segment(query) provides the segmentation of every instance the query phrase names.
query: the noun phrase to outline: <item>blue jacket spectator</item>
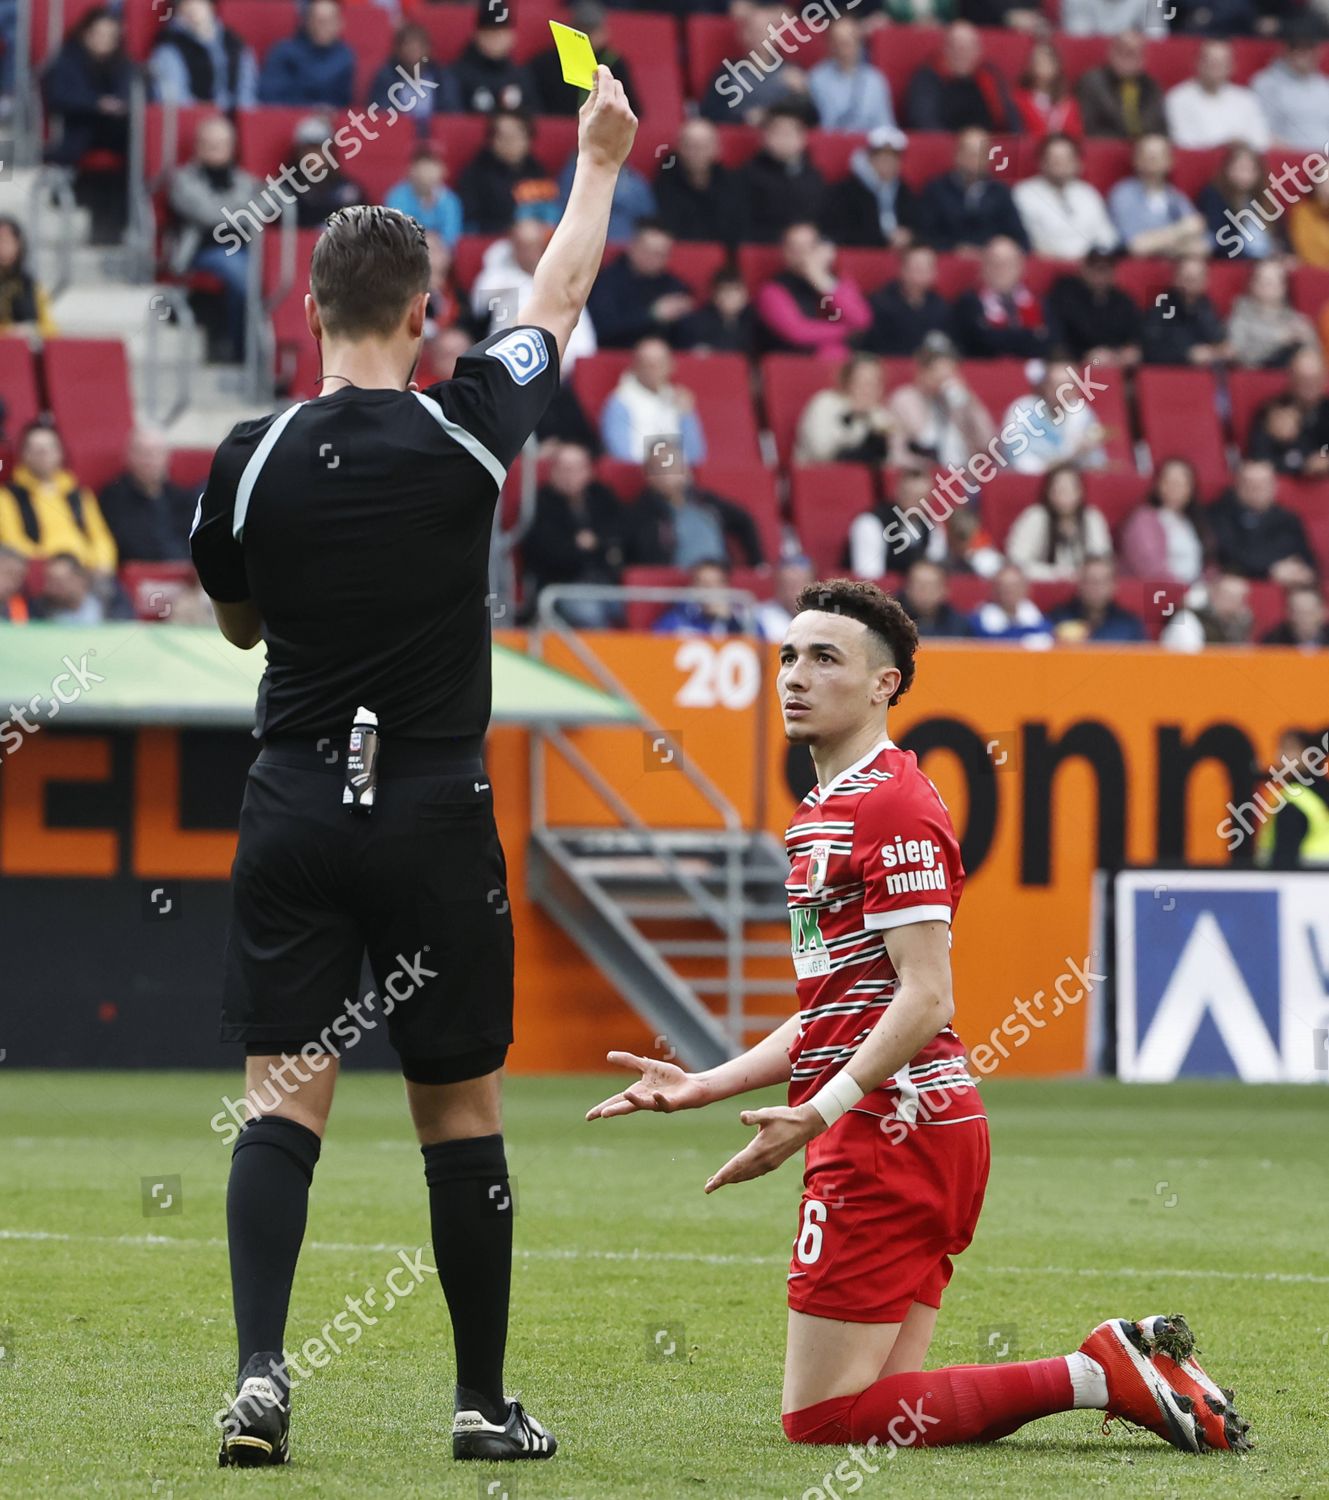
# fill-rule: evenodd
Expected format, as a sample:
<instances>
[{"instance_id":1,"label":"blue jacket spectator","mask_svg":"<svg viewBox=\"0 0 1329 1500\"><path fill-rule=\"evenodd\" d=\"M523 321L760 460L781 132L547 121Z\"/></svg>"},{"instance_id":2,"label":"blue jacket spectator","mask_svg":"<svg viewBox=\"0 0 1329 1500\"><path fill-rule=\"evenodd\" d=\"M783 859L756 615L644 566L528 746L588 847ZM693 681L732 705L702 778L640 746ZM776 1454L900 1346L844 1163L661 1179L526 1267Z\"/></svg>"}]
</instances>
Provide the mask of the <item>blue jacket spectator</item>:
<instances>
[{"instance_id":1,"label":"blue jacket spectator","mask_svg":"<svg viewBox=\"0 0 1329 1500\"><path fill-rule=\"evenodd\" d=\"M695 300L687 285L667 268L674 241L657 220L642 219L625 253L599 274L588 303L601 347L631 348L646 336L657 335L675 344L680 323L695 311Z\"/></svg>"},{"instance_id":2,"label":"blue jacket spectator","mask_svg":"<svg viewBox=\"0 0 1329 1500\"><path fill-rule=\"evenodd\" d=\"M421 25L408 23L400 27L395 34L392 53L374 76L369 90L367 102L377 103L383 111L392 108L411 114L419 134L427 133L429 120L433 114L459 113L463 107L457 81L451 71L429 60L431 45L428 32ZM419 89L413 85L417 77L420 81Z\"/></svg>"},{"instance_id":3,"label":"blue jacket spectator","mask_svg":"<svg viewBox=\"0 0 1329 1500\"><path fill-rule=\"evenodd\" d=\"M1052 640L1046 620L1041 611L1028 596L1028 583L1022 571L1012 564L1005 564L993 578L993 598L980 606L971 617L973 634L980 639L1017 641L1030 646L1040 648L1050 645Z\"/></svg>"},{"instance_id":4,"label":"blue jacket spectator","mask_svg":"<svg viewBox=\"0 0 1329 1500\"><path fill-rule=\"evenodd\" d=\"M1140 137L1133 151L1134 175L1117 182L1110 190L1107 201L1109 214L1126 249L1135 256L1178 256L1190 252L1207 256L1210 250L1206 223L1189 199L1169 181L1172 165L1172 147L1165 136L1154 134Z\"/></svg>"},{"instance_id":5,"label":"blue jacket spectator","mask_svg":"<svg viewBox=\"0 0 1329 1500\"><path fill-rule=\"evenodd\" d=\"M97 6L82 17L44 73L42 85L47 112L59 119L58 136L46 150L46 159L75 166L89 151L102 150L125 154L128 142L128 104L133 68L123 49L122 23L104 6Z\"/></svg>"},{"instance_id":6,"label":"blue jacket spectator","mask_svg":"<svg viewBox=\"0 0 1329 1500\"><path fill-rule=\"evenodd\" d=\"M1116 567L1111 557L1087 559L1081 567L1076 597L1051 610L1047 618L1058 641L1138 642L1148 639L1141 617L1115 603Z\"/></svg>"},{"instance_id":7,"label":"blue jacket spectator","mask_svg":"<svg viewBox=\"0 0 1329 1500\"><path fill-rule=\"evenodd\" d=\"M257 88L258 70L253 53L235 33L222 25L217 16L214 0L177 0L176 10L149 58L148 69L155 100L180 105L211 102L221 111L254 107L258 102Z\"/></svg>"},{"instance_id":8,"label":"blue jacket spectator","mask_svg":"<svg viewBox=\"0 0 1329 1500\"><path fill-rule=\"evenodd\" d=\"M342 38L344 23L339 0L309 0L302 25L295 35L273 46L264 61L259 80L259 98L266 105L351 105L355 72L355 54Z\"/></svg>"},{"instance_id":9,"label":"blue jacket spectator","mask_svg":"<svg viewBox=\"0 0 1329 1500\"><path fill-rule=\"evenodd\" d=\"M866 60L860 26L856 18L844 15L826 29L828 56L809 71L808 90L818 114L818 123L822 129L865 133L877 129L896 126L890 86L883 74Z\"/></svg>"},{"instance_id":10,"label":"blue jacket spectator","mask_svg":"<svg viewBox=\"0 0 1329 1500\"><path fill-rule=\"evenodd\" d=\"M435 233L451 249L462 232L463 213L460 198L444 184L445 170L442 158L437 149L427 142L420 142L414 150L407 178L390 189L385 204L418 220L426 230Z\"/></svg>"},{"instance_id":11,"label":"blue jacket spectator","mask_svg":"<svg viewBox=\"0 0 1329 1500\"><path fill-rule=\"evenodd\" d=\"M672 449L680 449L683 462L671 462L667 467L681 470L706 460L706 443L691 390L672 384L673 356L666 342L658 336L648 336L636 346L631 366L625 371L601 411L602 438L607 456L635 463L674 456Z\"/></svg>"},{"instance_id":12,"label":"blue jacket spectator","mask_svg":"<svg viewBox=\"0 0 1329 1500\"><path fill-rule=\"evenodd\" d=\"M654 219L658 211L654 193L646 179L629 164L624 163L619 172L614 188L607 234L607 243L619 243L631 239L640 220ZM571 188L576 163L575 154L566 162L557 179L562 207L566 207Z\"/></svg>"},{"instance_id":13,"label":"blue jacket spectator","mask_svg":"<svg viewBox=\"0 0 1329 1500\"><path fill-rule=\"evenodd\" d=\"M980 129L967 129L957 139L953 170L929 182L922 193L917 215L918 238L938 250L949 251L962 247L981 248L1000 235L1011 238L1024 250L1029 250L1028 236L1008 186L993 178L988 134Z\"/></svg>"}]
</instances>

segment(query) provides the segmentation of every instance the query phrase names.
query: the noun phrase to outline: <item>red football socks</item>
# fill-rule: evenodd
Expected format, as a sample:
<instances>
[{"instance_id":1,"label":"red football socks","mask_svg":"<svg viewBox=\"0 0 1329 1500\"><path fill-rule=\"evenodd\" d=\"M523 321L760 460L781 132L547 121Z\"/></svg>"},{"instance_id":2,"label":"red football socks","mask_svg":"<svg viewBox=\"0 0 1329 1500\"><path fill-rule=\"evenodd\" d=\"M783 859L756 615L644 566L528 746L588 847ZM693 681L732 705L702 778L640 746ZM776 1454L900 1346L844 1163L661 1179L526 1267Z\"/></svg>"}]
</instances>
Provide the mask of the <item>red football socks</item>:
<instances>
[{"instance_id":1,"label":"red football socks","mask_svg":"<svg viewBox=\"0 0 1329 1500\"><path fill-rule=\"evenodd\" d=\"M1066 1358L1057 1357L1023 1363L961 1366L884 1377L859 1394L826 1401L782 1417L785 1433L791 1442L828 1444L865 1443L875 1437L879 1445L935 1447L961 1443L995 1441L1037 1418L1072 1409L1075 1400Z\"/></svg>"}]
</instances>

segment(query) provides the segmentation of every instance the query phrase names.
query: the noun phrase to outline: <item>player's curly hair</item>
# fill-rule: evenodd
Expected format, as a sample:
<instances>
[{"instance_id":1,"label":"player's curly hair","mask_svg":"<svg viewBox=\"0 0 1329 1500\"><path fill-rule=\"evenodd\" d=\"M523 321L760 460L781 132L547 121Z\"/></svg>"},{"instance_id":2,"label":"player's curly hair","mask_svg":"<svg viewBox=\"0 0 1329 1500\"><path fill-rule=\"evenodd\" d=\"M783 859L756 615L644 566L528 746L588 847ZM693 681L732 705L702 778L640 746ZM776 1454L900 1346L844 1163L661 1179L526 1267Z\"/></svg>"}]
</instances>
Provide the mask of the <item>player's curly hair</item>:
<instances>
[{"instance_id":1,"label":"player's curly hair","mask_svg":"<svg viewBox=\"0 0 1329 1500\"><path fill-rule=\"evenodd\" d=\"M860 622L885 645L893 665L901 672L900 684L888 703L893 706L911 686L915 675L914 658L919 638L916 626L897 599L872 582L834 578L815 582L802 589L795 601L795 615L812 609L842 615Z\"/></svg>"}]
</instances>

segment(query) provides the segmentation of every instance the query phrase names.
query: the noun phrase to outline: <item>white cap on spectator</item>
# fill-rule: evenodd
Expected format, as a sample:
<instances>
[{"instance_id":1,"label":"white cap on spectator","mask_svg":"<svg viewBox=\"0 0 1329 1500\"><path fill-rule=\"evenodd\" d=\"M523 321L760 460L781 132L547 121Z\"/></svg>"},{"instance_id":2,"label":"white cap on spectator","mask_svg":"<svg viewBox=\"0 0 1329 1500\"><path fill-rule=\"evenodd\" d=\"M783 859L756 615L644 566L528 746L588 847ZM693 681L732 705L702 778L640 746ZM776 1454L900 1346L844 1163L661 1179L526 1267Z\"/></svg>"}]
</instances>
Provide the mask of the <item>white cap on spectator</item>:
<instances>
[{"instance_id":1,"label":"white cap on spectator","mask_svg":"<svg viewBox=\"0 0 1329 1500\"><path fill-rule=\"evenodd\" d=\"M899 153L904 151L908 142L907 135L896 126L878 126L867 134L866 143L869 150L873 151L888 147Z\"/></svg>"}]
</instances>

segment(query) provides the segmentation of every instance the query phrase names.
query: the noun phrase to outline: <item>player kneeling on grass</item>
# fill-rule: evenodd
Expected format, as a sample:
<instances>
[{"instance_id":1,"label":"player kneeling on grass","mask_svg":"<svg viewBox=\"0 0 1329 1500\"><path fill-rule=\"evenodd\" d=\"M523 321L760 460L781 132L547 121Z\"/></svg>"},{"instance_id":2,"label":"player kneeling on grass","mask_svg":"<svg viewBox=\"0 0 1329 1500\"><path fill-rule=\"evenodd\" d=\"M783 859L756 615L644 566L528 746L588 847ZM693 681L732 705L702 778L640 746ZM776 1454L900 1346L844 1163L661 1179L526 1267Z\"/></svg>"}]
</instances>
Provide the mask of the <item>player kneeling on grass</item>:
<instances>
[{"instance_id":1,"label":"player kneeling on grass","mask_svg":"<svg viewBox=\"0 0 1329 1500\"><path fill-rule=\"evenodd\" d=\"M739 1118L758 1135L707 1182L706 1191L760 1176L805 1149L804 1193L789 1275L783 1426L791 1442L938 1446L997 1439L1040 1417L1084 1406L1147 1428L1183 1451L1249 1447L1245 1424L1193 1359L1194 1341L1181 1317L1105 1321L1071 1355L1027 1362L922 1371L954 1256L971 1242L988 1180L989 1142L985 1112L951 1021L950 929L965 878L948 810L913 756L889 740L886 712L912 684L918 632L898 602L871 584L833 580L804 589L781 649L778 687L787 739L809 746L819 782L796 811L786 838L791 867L787 885L800 1012L740 1057L702 1073L616 1051L609 1061L641 1071L641 1080L592 1109L587 1119L698 1107L780 1082L789 1083L789 1106L744 1111Z\"/></svg>"}]
</instances>

